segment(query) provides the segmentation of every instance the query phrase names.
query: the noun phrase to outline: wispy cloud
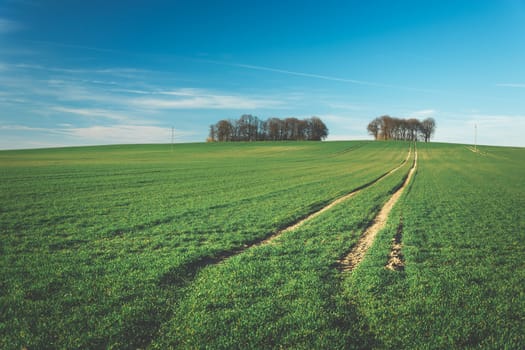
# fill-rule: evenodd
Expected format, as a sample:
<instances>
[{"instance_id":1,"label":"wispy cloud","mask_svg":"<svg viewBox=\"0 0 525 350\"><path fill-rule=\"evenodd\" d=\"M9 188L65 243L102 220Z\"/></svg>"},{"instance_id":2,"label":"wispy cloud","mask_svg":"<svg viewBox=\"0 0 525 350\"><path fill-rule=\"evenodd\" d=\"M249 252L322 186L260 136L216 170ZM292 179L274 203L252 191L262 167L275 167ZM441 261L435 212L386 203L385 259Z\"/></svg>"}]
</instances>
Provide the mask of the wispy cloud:
<instances>
[{"instance_id":1,"label":"wispy cloud","mask_svg":"<svg viewBox=\"0 0 525 350\"><path fill-rule=\"evenodd\" d=\"M147 81L148 72L132 68L112 68L91 70L87 69L74 69L59 67L51 67L34 64L19 63L10 66L10 69L21 70L40 70L53 73L61 73L56 75L48 75L48 79L36 80L28 75L24 78L13 78L5 83L14 90L23 91L32 96L48 96L60 102L80 102L92 104L89 111L90 115L103 117L103 113L116 120L122 120L122 116L117 113L107 113L107 109L101 110L94 108L100 105L107 106L113 106L126 111L140 110L150 112L174 109L256 109L280 107L284 108L285 104L282 98L276 98L272 96L254 96L202 89L182 87L173 88L163 85L140 84L133 79L122 79L117 76L123 74L144 73ZM67 110L63 109L59 111L88 116L87 110L82 109L73 109Z\"/></svg>"},{"instance_id":2,"label":"wispy cloud","mask_svg":"<svg viewBox=\"0 0 525 350\"><path fill-rule=\"evenodd\" d=\"M137 98L131 101L133 104L142 108L157 110L158 109L245 109L270 108L284 105L281 101L274 99L254 97L238 95L232 95L216 94L206 90L194 89L180 89L174 90L157 92L160 95L174 96L170 98Z\"/></svg>"},{"instance_id":3,"label":"wispy cloud","mask_svg":"<svg viewBox=\"0 0 525 350\"><path fill-rule=\"evenodd\" d=\"M131 94L142 95L149 95L153 93L151 91L135 89L130 89L114 88L116 89L111 89L112 92L119 93Z\"/></svg>"},{"instance_id":4,"label":"wispy cloud","mask_svg":"<svg viewBox=\"0 0 525 350\"><path fill-rule=\"evenodd\" d=\"M45 147L90 145L110 144L165 143L170 143L171 139L171 128L147 125L145 126L122 124L118 124L105 126L97 125L86 127L74 127L69 124L61 124L56 128L33 127L15 124L13 125L0 125L0 133L3 137L0 138L0 149ZM191 131L175 129L175 142L184 142L190 140L196 133Z\"/></svg>"},{"instance_id":5,"label":"wispy cloud","mask_svg":"<svg viewBox=\"0 0 525 350\"><path fill-rule=\"evenodd\" d=\"M357 140L370 139L366 131L366 126L369 121L366 117L358 117L351 115L322 114L321 114L319 116L326 124L330 131L327 140L331 141L346 140Z\"/></svg>"},{"instance_id":6,"label":"wispy cloud","mask_svg":"<svg viewBox=\"0 0 525 350\"><path fill-rule=\"evenodd\" d=\"M356 111L360 111L368 109L368 107L364 105L360 104L356 104L341 102L326 102L327 106L333 109L341 110Z\"/></svg>"},{"instance_id":7,"label":"wispy cloud","mask_svg":"<svg viewBox=\"0 0 525 350\"><path fill-rule=\"evenodd\" d=\"M124 53L124 52L117 50L102 48L90 46L75 45L59 43L55 42L45 41L32 40L28 40L26 41L32 44L36 44L48 46L60 47L65 48L76 49L92 51L107 53Z\"/></svg>"},{"instance_id":8,"label":"wispy cloud","mask_svg":"<svg viewBox=\"0 0 525 350\"><path fill-rule=\"evenodd\" d=\"M388 87L388 85L380 84L378 83L359 80L330 76L305 72L301 72L269 67L263 66L254 65L238 63L232 63L210 60L200 60L202 62L241 68L263 71L271 72L289 75L312 78L332 81L364 85L377 86Z\"/></svg>"},{"instance_id":9,"label":"wispy cloud","mask_svg":"<svg viewBox=\"0 0 525 350\"><path fill-rule=\"evenodd\" d=\"M21 29L22 25L19 23L15 21L4 18L0 18L0 34L2 34L16 31Z\"/></svg>"},{"instance_id":10,"label":"wispy cloud","mask_svg":"<svg viewBox=\"0 0 525 350\"><path fill-rule=\"evenodd\" d=\"M95 117L118 121L121 122L127 122L133 119L133 118L126 114L124 114L110 110L91 108L74 108L58 106L51 107L51 109L58 112L64 113L73 114L86 117L95 118Z\"/></svg>"},{"instance_id":11,"label":"wispy cloud","mask_svg":"<svg viewBox=\"0 0 525 350\"><path fill-rule=\"evenodd\" d=\"M18 63L13 65L14 68L29 70L38 70L50 72L72 74L81 74L92 75L96 74L100 75L104 75L129 76L130 74L143 73L147 73L150 71L135 68L121 67L112 68L96 69L83 69L63 67L49 66L34 64L22 63Z\"/></svg>"},{"instance_id":12,"label":"wispy cloud","mask_svg":"<svg viewBox=\"0 0 525 350\"><path fill-rule=\"evenodd\" d=\"M492 127L503 128L510 132L511 131L507 126L511 125L513 130L525 130L525 114L519 115L490 114L474 114L469 116L467 120L472 124L476 123L488 127Z\"/></svg>"},{"instance_id":13,"label":"wispy cloud","mask_svg":"<svg viewBox=\"0 0 525 350\"><path fill-rule=\"evenodd\" d=\"M427 109L423 110L420 110L412 112L409 115L410 118L428 118L436 115L437 113L437 111L433 109Z\"/></svg>"},{"instance_id":14,"label":"wispy cloud","mask_svg":"<svg viewBox=\"0 0 525 350\"><path fill-rule=\"evenodd\" d=\"M35 127L28 126L15 124L10 124L8 125L0 125L0 131L21 131L38 132L59 133L61 133L61 131L56 129L47 128Z\"/></svg>"},{"instance_id":15,"label":"wispy cloud","mask_svg":"<svg viewBox=\"0 0 525 350\"><path fill-rule=\"evenodd\" d=\"M134 143L169 143L171 138L171 128L166 128L154 126L120 125L112 125L110 126L94 126L83 128L71 128L63 129L63 131L72 137L77 138L98 144L111 144ZM175 134L177 140L181 140L189 136L193 135L193 133L176 129Z\"/></svg>"},{"instance_id":16,"label":"wispy cloud","mask_svg":"<svg viewBox=\"0 0 525 350\"><path fill-rule=\"evenodd\" d=\"M520 88L525 88L525 83L499 83L495 86L502 87Z\"/></svg>"},{"instance_id":17,"label":"wispy cloud","mask_svg":"<svg viewBox=\"0 0 525 350\"><path fill-rule=\"evenodd\" d=\"M210 63L253 70L264 71L295 76L331 81L345 83L374 87L398 89L423 92L430 92L435 93L440 91L430 89L418 88L375 82L333 76L318 74L307 72L301 72L282 69L279 68L254 65L239 63L233 63L210 60L200 60L198 61Z\"/></svg>"},{"instance_id":18,"label":"wispy cloud","mask_svg":"<svg viewBox=\"0 0 525 350\"><path fill-rule=\"evenodd\" d=\"M190 96L194 97L195 96L203 95L206 93L202 91L203 90L188 88L179 88L181 89L166 91L160 91L157 93L162 95L179 96Z\"/></svg>"},{"instance_id":19,"label":"wispy cloud","mask_svg":"<svg viewBox=\"0 0 525 350\"><path fill-rule=\"evenodd\" d=\"M474 143L475 133L475 125L477 130L477 144L488 145L513 146L524 147L523 136L523 130L525 130L525 114L485 114L481 112L473 111L475 112L453 113L440 112L440 118L438 122L435 141L441 142L464 143Z\"/></svg>"}]
</instances>

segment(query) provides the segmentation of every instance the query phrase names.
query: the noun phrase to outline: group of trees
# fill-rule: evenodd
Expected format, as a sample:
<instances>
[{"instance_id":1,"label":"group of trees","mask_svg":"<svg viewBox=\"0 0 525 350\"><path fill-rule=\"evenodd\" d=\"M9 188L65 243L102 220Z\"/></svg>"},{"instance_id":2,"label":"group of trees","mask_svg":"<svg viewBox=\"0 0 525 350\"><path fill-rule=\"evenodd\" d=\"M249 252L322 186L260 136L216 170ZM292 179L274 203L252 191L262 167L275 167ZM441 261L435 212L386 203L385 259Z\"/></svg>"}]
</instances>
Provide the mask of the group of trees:
<instances>
[{"instance_id":1,"label":"group of trees","mask_svg":"<svg viewBox=\"0 0 525 350\"><path fill-rule=\"evenodd\" d=\"M422 121L415 118L407 119L396 118L385 115L374 119L368 124L367 129L370 134L373 135L375 140L403 140L416 141L420 140L428 142L435 132L436 124L434 118L428 118Z\"/></svg>"},{"instance_id":2,"label":"group of trees","mask_svg":"<svg viewBox=\"0 0 525 350\"><path fill-rule=\"evenodd\" d=\"M289 118L284 119L274 118L270 118L264 121L255 116L248 114L242 115L238 120L222 120L211 126L207 142L244 141L273 141L296 140L304 140L319 141L325 139L328 134L328 130L325 124L317 117L313 117L305 119Z\"/></svg>"},{"instance_id":3,"label":"group of trees","mask_svg":"<svg viewBox=\"0 0 525 350\"><path fill-rule=\"evenodd\" d=\"M299 140L319 141L325 139L328 135L328 129L319 117L313 117L304 119L290 118L270 118L264 121L250 114L245 114L236 120L222 120L210 126L208 142L249 141L276 141ZM428 142L434 134L437 122L432 118L427 118L422 121L415 118L405 119L385 115L372 120L367 127L368 132L377 140L394 140L423 141Z\"/></svg>"}]
</instances>

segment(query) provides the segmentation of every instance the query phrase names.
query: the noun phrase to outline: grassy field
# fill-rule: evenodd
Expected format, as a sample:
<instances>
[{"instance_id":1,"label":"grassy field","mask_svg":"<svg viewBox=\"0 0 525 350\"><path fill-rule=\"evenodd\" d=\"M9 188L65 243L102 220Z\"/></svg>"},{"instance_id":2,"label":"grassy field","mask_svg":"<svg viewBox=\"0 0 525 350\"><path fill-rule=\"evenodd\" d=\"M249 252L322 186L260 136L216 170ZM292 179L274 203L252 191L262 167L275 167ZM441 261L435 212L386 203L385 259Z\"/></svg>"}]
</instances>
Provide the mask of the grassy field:
<instances>
[{"instance_id":1,"label":"grassy field","mask_svg":"<svg viewBox=\"0 0 525 350\"><path fill-rule=\"evenodd\" d=\"M392 213L389 227L384 230L355 274L343 282L347 299L359 306L380 347L389 348L403 347L444 349L449 348L519 349L525 346L525 217L525 149L490 147L481 147L481 153L474 153L461 145L419 144L419 168L412 184ZM393 272L383 269L390 243L400 226L402 220L402 249L406 263L404 272Z\"/></svg>"},{"instance_id":2,"label":"grassy field","mask_svg":"<svg viewBox=\"0 0 525 350\"><path fill-rule=\"evenodd\" d=\"M525 199L525 149L483 147L475 154L462 145L418 144L418 171L361 265L351 273L342 273L336 269L336 260L346 254L394 190L400 186L413 162L405 162L398 171L373 182L404 161L410 144L398 142L347 142L299 143L252 143L121 146L0 152L0 310L0 348L183 348L393 348L462 348L466 347L521 348L525 343L525 263L525 220L522 213ZM360 193L271 243L247 248L359 187ZM392 238L402 228L404 271L385 270Z\"/></svg>"}]
</instances>

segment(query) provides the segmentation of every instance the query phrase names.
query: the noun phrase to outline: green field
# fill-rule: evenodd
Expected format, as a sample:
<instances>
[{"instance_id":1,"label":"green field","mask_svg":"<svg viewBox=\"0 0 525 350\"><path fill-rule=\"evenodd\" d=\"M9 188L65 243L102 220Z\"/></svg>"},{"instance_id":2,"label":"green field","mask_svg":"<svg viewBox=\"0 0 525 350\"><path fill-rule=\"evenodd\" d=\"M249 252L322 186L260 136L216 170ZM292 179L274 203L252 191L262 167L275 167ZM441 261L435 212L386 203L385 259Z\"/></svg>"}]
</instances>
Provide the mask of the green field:
<instances>
[{"instance_id":1,"label":"green field","mask_svg":"<svg viewBox=\"0 0 525 350\"><path fill-rule=\"evenodd\" d=\"M521 348L525 347L525 219L525 148L481 147L477 154L462 145L418 144L418 167L415 175L392 212L386 228L380 232L363 262L351 273L341 273L336 261L348 252L393 192L401 186L412 164L414 154L405 162L411 144L402 142L353 142L236 143L112 146L0 152L0 349L39 348L330 348ZM357 188L361 190L353 197L267 244L256 244ZM401 231L404 271L385 270L392 238ZM384 175L400 165L395 173Z\"/></svg>"}]
</instances>

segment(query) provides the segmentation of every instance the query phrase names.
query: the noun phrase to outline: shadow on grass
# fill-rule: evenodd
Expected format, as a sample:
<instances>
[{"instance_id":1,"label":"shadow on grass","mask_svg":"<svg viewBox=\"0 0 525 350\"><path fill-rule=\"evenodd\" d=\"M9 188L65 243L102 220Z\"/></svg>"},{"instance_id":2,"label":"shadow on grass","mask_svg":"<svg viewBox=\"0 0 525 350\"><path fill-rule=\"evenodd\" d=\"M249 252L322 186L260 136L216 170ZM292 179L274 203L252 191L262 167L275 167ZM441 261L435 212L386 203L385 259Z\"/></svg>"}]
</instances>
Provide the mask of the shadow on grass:
<instances>
[{"instance_id":1,"label":"shadow on grass","mask_svg":"<svg viewBox=\"0 0 525 350\"><path fill-rule=\"evenodd\" d=\"M216 256L204 256L189 262L186 264L171 268L159 277L158 286L164 289L169 288L174 288L181 289L193 281L199 271L206 266L216 264L235 254L238 251L232 251L228 252L224 252Z\"/></svg>"}]
</instances>

